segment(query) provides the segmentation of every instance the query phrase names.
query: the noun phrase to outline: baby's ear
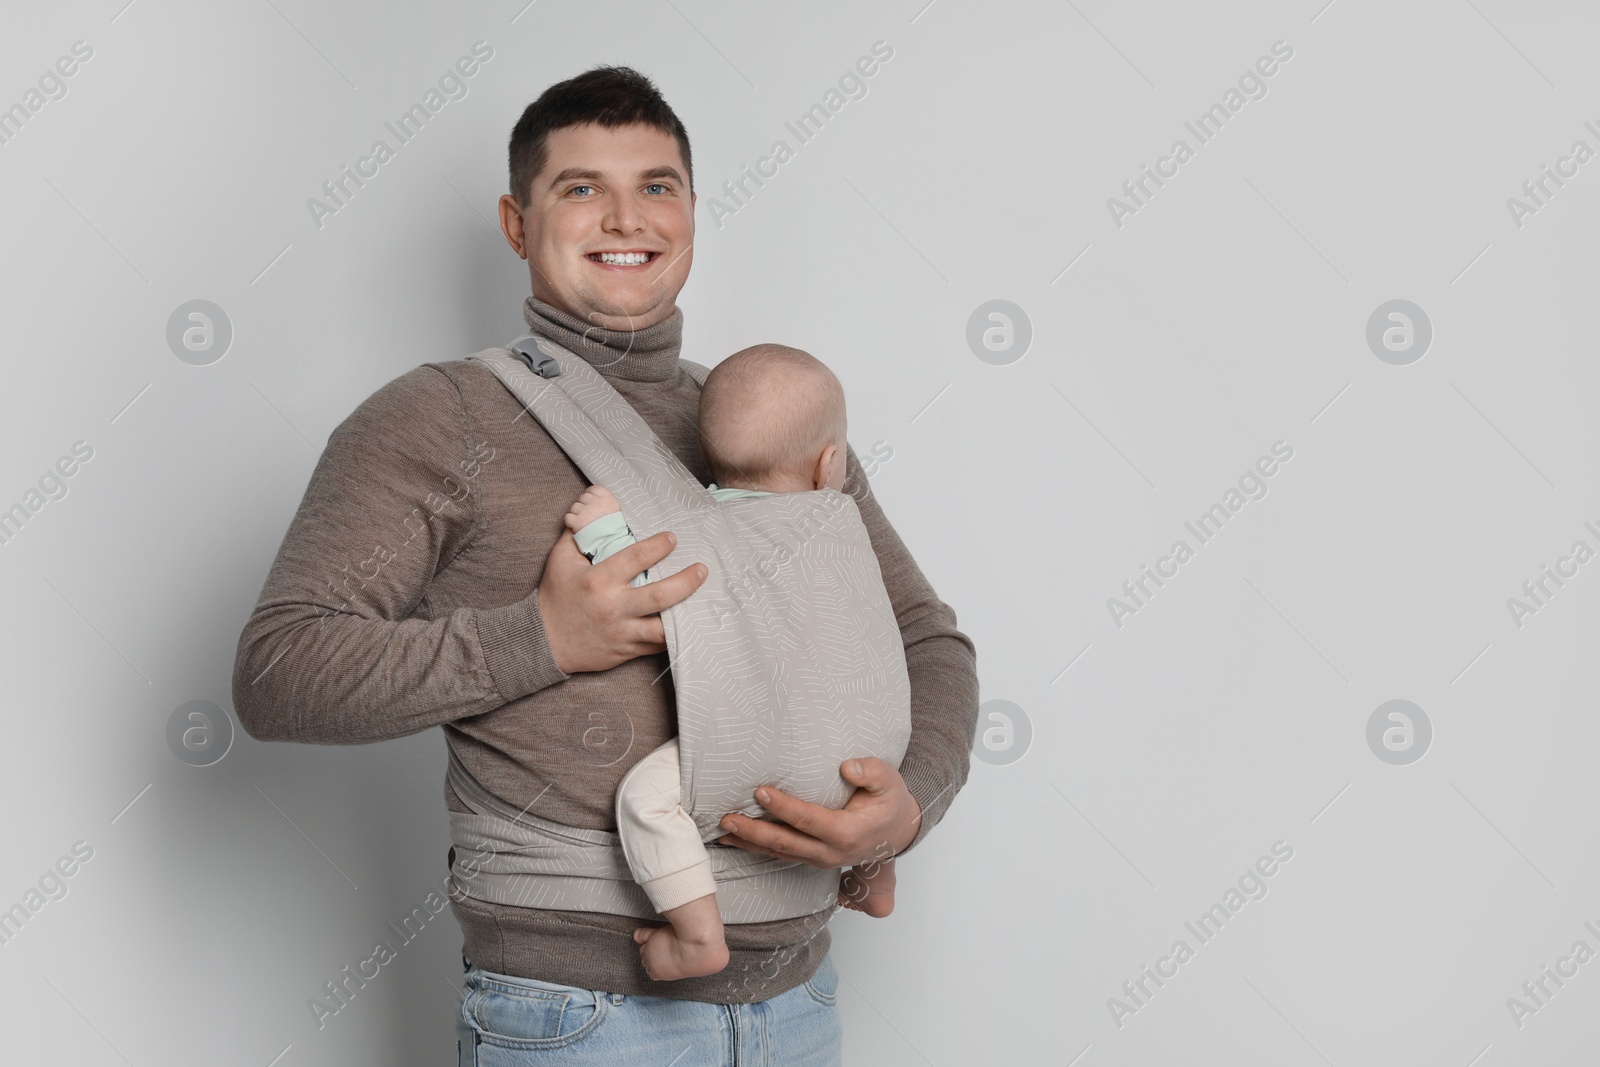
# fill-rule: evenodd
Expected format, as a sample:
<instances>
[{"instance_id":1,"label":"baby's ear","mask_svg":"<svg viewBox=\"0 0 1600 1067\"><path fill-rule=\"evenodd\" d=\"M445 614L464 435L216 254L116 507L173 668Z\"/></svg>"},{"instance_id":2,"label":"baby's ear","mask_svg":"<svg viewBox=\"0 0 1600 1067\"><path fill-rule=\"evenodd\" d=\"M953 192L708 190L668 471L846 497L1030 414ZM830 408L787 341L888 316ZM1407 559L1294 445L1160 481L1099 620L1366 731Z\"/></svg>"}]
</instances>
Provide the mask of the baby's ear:
<instances>
[{"instance_id":1,"label":"baby's ear","mask_svg":"<svg viewBox=\"0 0 1600 1067\"><path fill-rule=\"evenodd\" d=\"M831 478L832 470L838 450L836 445L828 444L817 454L815 464L810 476L814 489L828 488Z\"/></svg>"}]
</instances>

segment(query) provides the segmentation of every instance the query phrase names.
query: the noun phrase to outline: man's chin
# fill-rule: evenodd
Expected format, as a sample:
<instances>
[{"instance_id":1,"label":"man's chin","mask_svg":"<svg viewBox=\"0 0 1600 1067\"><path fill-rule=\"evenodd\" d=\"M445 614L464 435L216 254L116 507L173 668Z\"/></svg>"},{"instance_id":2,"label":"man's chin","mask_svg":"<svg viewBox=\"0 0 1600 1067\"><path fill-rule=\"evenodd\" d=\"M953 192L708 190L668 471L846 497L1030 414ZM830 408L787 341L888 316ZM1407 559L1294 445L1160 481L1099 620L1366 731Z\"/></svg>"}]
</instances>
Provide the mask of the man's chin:
<instances>
[{"instance_id":1,"label":"man's chin","mask_svg":"<svg viewBox=\"0 0 1600 1067\"><path fill-rule=\"evenodd\" d=\"M669 299L663 299L660 294L638 299L610 299L593 295L584 301L586 308L579 316L596 326L615 331L634 331L644 329L669 317L673 313L674 303Z\"/></svg>"}]
</instances>

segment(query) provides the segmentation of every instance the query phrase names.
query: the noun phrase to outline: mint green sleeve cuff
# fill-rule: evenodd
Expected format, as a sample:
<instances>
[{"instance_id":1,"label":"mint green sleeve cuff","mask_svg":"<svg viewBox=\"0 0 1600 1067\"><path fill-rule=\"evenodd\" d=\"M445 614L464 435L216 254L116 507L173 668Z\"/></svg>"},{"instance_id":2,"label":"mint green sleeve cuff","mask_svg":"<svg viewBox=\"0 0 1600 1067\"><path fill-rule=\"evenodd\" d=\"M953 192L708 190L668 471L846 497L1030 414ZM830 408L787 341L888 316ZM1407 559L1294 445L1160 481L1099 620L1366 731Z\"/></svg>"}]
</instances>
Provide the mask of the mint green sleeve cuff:
<instances>
[{"instance_id":1,"label":"mint green sleeve cuff","mask_svg":"<svg viewBox=\"0 0 1600 1067\"><path fill-rule=\"evenodd\" d=\"M613 512L586 525L574 535L579 550L592 558L592 562L597 564L636 541L621 512Z\"/></svg>"}]
</instances>

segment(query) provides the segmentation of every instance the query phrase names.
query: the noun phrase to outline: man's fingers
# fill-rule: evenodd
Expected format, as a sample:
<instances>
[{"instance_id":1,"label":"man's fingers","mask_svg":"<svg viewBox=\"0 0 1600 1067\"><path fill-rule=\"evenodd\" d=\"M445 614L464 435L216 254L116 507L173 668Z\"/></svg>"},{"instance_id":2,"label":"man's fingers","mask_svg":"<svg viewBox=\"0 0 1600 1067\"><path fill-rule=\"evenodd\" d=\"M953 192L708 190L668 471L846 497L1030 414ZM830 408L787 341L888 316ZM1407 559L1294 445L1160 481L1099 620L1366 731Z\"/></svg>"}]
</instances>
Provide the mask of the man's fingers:
<instances>
[{"instance_id":1,"label":"man's fingers","mask_svg":"<svg viewBox=\"0 0 1600 1067\"><path fill-rule=\"evenodd\" d=\"M888 791L895 783L898 773L890 764L878 757L867 756L850 760L841 765L842 776L849 782L875 795ZM850 771L851 763L859 766L859 771Z\"/></svg>"},{"instance_id":2,"label":"man's fingers","mask_svg":"<svg viewBox=\"0 0 1600 1067\"><path fill-rule=\"evenodd\" d=\"M707 572L704 564L695 563L667 576L635 589L625 590L625 612L636 617L655 614L683 600L703 583ZM662 531L619 552L600 566L606 566L617 560L624 561L621 568L630 577L656 565L670 553L674 545L669 532Z\"/></svg>"},{"instance_id":3,"label":"man's fingers","mask_svg":"<svg viewBox=\"0 0 1600 1067\"><path fill-rule=\"evenodd\" d=\"M756 798L763 808L791 827L811 836L824 836L819 832L824 821L835 814L831 809L797 799L774 787L764 786L759 790Z\"/></svg>"},{"instance_id":4,"label":"man's fingers","mask_svg":"<svg viewBox=\"0 0 1600 1067\"><path fill-rule=\"evenodd\" d=\"M752 819L738 814L731 814L724 817L723 827L732 825L734 832L729 834L727 839L737 844L747 842L755 847L751 850L824 868L842 866L831 847L816 839L781 825L763 820Z\"/></svg>"},{"instance_id":5,"label":"man's fingers","mask_svg":"<svg viewBox=\"0 0 1600 1067\"><path fill-rule=\"evenodd\" d=\"M666 531L655 535L623 548L595 566L596 571L615 578L623 584L631 581L634 576L650 568L671 552L672 545Z\"/></svg>"},{"instance_id":6,"label":"man's fingers","mask_svg":"<svg viewBox=\"0 0 1600 1067\"><path fill-rule=\"evenodd\" d=\"M706 578L706 564L694 563L676 574L626 592L629 614L650 614L673 605L695 591ZM672 553L677 540L672 531L663 530L634 544L629 545L594 568L614 576L619 573L624 584L634 580L634 576L648 570Z\"/></svg>"},{"instance_id":7,"label":"man's fingers","mask_svg":"<svg viewBox=\"0 0 1600 1067\"><path fill-rule=\"evenodd\" d=\"M634 639L646 646L648 650L645 654L653 654L667 650L663 623L659 616L653 615L634 620Z\"/></svg>"},{"instance_id":8,"label":"man's fingers","mask_svg":"<svg viewBox=\"0 0 1600 1067\"><path fill-rule=\"evenodd\" d=\"M708 573L704 563L693 563L675 573L632 591L636 595L641 598L651 613L658 613L684 600L703 584Z\"/></svg>"},{"instance_id":9,"label":"man's fingers","mask_svg":"<svg viewBox=\"0 0 1600 1067\"><path fill-rule=\"evenodd\" d=\"M634 575L653 566L668 555L676 545L676 537L669 531L661 531L651 536L642 539L616 553L612 558L625 560Z\"/></svg>"},{"instance_id":10,"label":"man's fingers","mask_svg":"<svg viewBox=\"0 0 1600 1067\"><path fill-rule=\"evenodd\" d=\"M749 839L733 833L727 833L714 840L713 844L737 847L760 854L777 856L774 852L757 844Z\"/></svg>"}]
</instances>

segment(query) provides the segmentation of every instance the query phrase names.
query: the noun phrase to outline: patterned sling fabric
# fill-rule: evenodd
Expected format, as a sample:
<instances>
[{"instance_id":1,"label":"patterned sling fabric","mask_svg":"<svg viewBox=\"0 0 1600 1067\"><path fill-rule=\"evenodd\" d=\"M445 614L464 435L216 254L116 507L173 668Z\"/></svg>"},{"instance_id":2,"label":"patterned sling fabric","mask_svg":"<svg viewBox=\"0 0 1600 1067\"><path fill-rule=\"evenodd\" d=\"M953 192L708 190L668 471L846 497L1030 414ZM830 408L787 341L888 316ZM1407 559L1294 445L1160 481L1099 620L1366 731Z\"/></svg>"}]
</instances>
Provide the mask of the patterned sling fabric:
<instances>
[{"instance_id":1,"label":"patterned sling fabric","mask_svg":"<svg viewBox=\"0 0 1600 1067\"><path fill-rule=\"evenodd\" d=\"M839 809L854 789L838 774L841 762L872 754L898 767L910 736L910 689L901 637L865 526L850 495L829 489L717 501L664 445L626 400L586 361L543 337L530 336L476 355L528 409L593 484L603 485L617 497L625 520L639 540L669 528L679 539L672 552L651 570L652 581L699 560L710 573L697 591L661 613L677 700L683 802L707 841L723 834L718 821L727 812L764 815L751 794L760 784L772 784L801 799ZM616 834L567 828L512 811L491 796L452 757L449 780L475 814L451 813L459 867L464 853L490 857L466 884L469 895L518 904L654 916L644 893L633 885ZM834 903L839 873L730 849L710 849L725 923L766 921L812 913ZM688 372L703 384L706 368L682 360Z\"/></svg>"}]
</instances>

